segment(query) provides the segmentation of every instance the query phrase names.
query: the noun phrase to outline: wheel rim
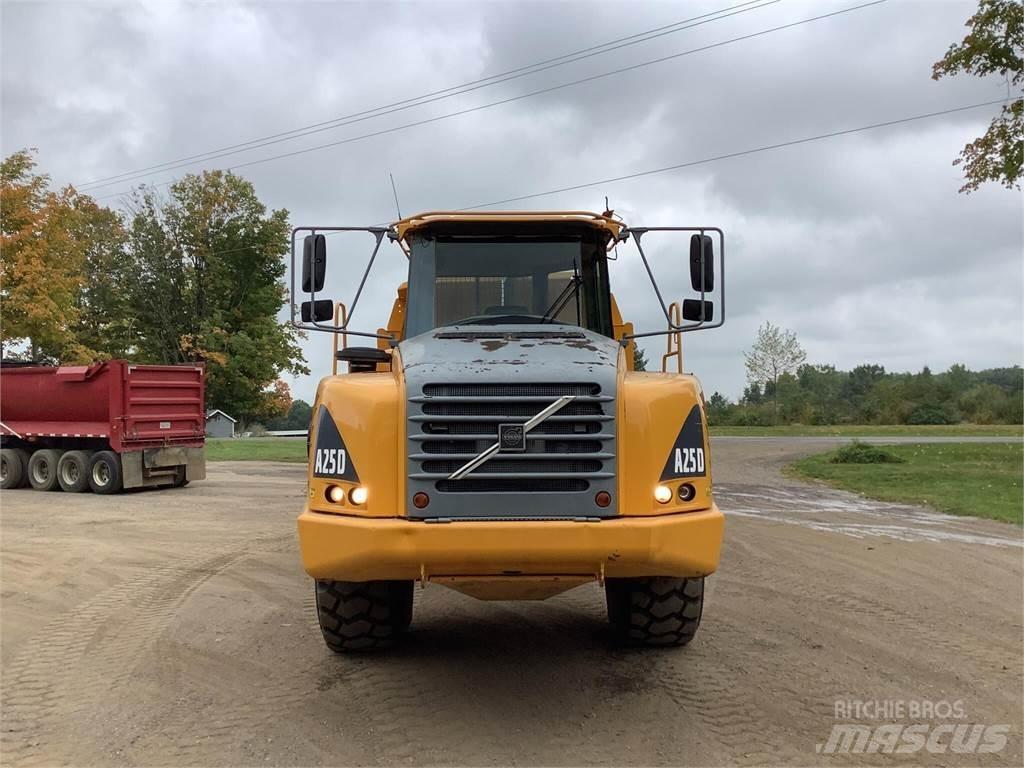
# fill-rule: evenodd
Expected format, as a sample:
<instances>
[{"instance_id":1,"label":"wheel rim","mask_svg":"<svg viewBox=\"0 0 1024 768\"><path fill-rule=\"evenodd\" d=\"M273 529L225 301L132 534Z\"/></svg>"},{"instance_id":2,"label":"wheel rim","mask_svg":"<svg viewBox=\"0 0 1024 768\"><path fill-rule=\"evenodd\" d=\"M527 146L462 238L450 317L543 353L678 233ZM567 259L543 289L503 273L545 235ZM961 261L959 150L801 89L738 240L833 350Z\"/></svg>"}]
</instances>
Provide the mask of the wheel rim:
<instances>
[{"instance_id":1,"label":"wheel rim","mask_svg":"<svg viewBox=\"0 0 1024 768\"><path fill-rule=\"evenodd\" d=\"M49 463L45 461L37 461L32 470L32 476L37 484L44 484L48 481L50 476L49 467Z\"/></svg>"},{"instance_id":2,"label":"wheel rim","mask_svg":"<svg viewBox=\"0 0 1024 768\"><path fill-rule=\"evenodd\" d=\"M104 461L99 461L94 466L92 472L92 478L94 483L101 487L106 486L110 481L110 466Z\"/></svg>"},{"instance_id":3,"label":"wheel rim","mask_svg":"<svg viewBox=\"0 0 1024 768\"><path fill-rule=\"evenodd\" d=\"M63 465L59 467L59 472L61 480L67 485L74 485L79 481L81 474L77 462L71 461L66 461Z\"/></svg>"}]
</instances>

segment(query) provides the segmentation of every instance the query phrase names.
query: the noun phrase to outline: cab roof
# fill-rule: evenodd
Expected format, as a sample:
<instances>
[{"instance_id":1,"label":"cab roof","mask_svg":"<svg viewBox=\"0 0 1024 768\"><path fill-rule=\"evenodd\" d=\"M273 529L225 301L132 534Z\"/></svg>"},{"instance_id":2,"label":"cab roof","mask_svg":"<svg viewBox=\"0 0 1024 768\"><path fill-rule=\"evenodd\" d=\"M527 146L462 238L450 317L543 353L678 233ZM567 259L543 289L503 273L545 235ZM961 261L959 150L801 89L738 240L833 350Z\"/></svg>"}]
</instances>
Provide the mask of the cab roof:
<instances>
[{"instance_id":1,"label":"cab roof","mask_svg":"<svg viewBox=\"0 0 1024 768\"><path fill-rule=\"evenodd\" d=\"M510 234L533 225L556 228L563 224L568 229L592 229L613 239L619 238L625 224L606 215L583 211L494 211L484 212L430 211L403 218L392 225L395 240L406 241L409 235L425 229L443 229L449 232L463 230L469 232L483 227L492 232L503 229L507 225Z\"/></svg>"}]
</instances>

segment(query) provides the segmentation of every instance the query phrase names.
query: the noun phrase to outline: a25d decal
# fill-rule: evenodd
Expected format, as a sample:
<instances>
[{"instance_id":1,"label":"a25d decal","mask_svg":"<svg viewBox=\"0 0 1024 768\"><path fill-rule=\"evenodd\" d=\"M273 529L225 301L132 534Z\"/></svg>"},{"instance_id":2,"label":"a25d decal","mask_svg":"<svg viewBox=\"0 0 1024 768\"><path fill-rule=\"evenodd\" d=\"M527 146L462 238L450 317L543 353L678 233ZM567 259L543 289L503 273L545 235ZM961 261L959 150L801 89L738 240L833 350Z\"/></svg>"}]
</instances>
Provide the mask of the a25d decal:
<instances>
[{"instance_id":1,"label":"a25d decal","mask_svg":"<svg viewBox=\"0 0 1024 768\"><path fill-rule=\"evenodd\" d=\"M337 479L359 483L357 471L333 418L325 406L320 406L316 434L316 442L312 457L314 477Z\"/></svg>"},{"instance_id":2,"label":"a25d decal","mask_svg":"<svg viewBox=\"0 0 1024 768\"><path fill-rule=\"evenodd\" d=\"M662 481L685 477L706 476L706 463L703 427L699 408L694 404L685 420L671 449L661 476Z\"/></svg>"}]
</instances>

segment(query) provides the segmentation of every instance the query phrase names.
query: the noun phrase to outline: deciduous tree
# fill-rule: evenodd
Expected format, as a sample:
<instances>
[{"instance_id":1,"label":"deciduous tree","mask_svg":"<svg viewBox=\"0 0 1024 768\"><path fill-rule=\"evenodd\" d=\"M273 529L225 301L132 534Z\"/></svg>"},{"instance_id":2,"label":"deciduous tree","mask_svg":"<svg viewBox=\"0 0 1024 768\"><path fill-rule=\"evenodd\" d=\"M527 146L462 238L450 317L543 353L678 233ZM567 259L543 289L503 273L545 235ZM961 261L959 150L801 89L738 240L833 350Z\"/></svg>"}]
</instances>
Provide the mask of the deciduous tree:
<instances>
[{"instance_id":1,"label":"deciduous tree","mask_svg":"<svg viewBox=\"0 0 1024 768\"><path fill-rule=\"evenodd\" d=\"M44 354L54 356L75 342L72 326L79 316L74 300L81 283L83 252L82 244L74 236L72 225L75 192L69 188L56 193L49 190L49 177L35 172L36 161L31 150L22 150L4 159L0 165L0 299L3 315L0 347L27 342L32 359Z\"/></svg>"},{"instance_id":2,"label":"deciduous tree","mask_svg":"<svg viewBox=\"0 0 1024 768\"><path fill-rule=\"evenodd\" d=\"M981 0L976 13L966 22L969 32L960 43L951 46L944 57L933 65L933 80L962 72L982 77L997 74L1006 80L1007 100L998 116L992 120L985 134L967 145L953 164L963 164L966 180L960 192L976 191L983 182L996 181L1008 188L1020 188L1020 180L1024 163L1024 4L1017 0Z\"/></svg>"},{"instance_id":3,"label":"deciduous tree","mask_svg":"<svg viewBox=\"0 0 1024 768\"><path fill-rule=\"evenodd\" d=\"M287 298L283 282L289 239L287 210L267 211L250 182L231 173L215 171L186 177L171 186L166 200L150 190L141 190L134 199L128 250L131 264L130 299L135 317L140 358L157 362L206 362L207 388L209 407L223 407L246 421L275 414L279 395L271 388L281 373L307 374L296 330L277 318Z\"/></svg>"},{"instance_id":4,"label":"deciduous tree","mask_svg":"<svg viewBox=\"0 0 1024 768\"><path fill-rule=\"evenodd\" d=\"M771 322L767 322L758 329L757 339L749 352L744 354L748 382L752 385L764 382L766 391L771 383L774 419L778 418L778 385L780 376L785 373L793 373L806 359L806 354L793 332L774 326Z\"/></svg>"}]
</instances>

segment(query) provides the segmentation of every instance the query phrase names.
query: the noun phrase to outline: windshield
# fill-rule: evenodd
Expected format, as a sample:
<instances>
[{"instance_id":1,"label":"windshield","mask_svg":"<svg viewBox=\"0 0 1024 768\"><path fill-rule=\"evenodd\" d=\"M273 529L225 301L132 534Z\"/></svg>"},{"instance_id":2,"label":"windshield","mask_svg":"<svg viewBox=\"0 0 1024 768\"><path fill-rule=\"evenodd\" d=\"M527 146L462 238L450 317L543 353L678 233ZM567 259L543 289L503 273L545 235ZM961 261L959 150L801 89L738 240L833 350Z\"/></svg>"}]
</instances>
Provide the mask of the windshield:
<instances>
[{"instance_id":1,"label":"windshield","mask_svg":"<svg viewBox=\"0 0 1024 768\"><path fill-rule=\"evenodd\" d=\"M414 336L437 327L455 325L530 324L560 323L585 327L610 336L611 328L606 262L603 248L596 244L582 242L579 238L560 240L505 239L466 239L414 240L410 267L407 336Z\"/></svg>"}]
</instances>

